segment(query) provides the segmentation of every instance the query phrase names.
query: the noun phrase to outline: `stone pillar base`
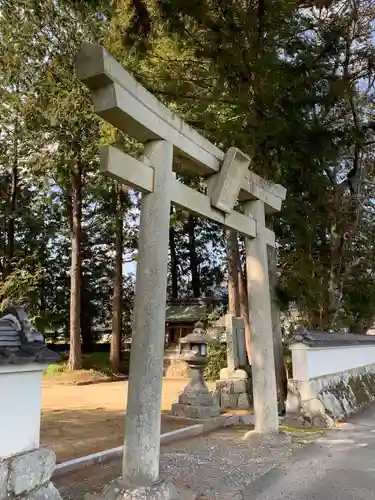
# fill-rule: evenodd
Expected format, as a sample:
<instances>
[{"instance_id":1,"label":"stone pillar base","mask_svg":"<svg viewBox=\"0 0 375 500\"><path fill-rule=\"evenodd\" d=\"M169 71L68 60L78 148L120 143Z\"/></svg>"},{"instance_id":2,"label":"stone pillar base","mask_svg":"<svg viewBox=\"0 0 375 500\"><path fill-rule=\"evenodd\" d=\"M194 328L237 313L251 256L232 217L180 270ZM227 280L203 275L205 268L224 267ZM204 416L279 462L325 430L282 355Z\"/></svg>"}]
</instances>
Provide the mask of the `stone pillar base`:
<instances>
[{"instance_id":1,"label":"stone pillar base","mask_svg":"<svg viewBox=\"0 0 375 500\"><path fill-rule=\"evenodd\" d=\"M61 496L50 480L54 471L55 467L56 458L54 453L46 449L40 449L14 456L0 461L0 500L61 500Z\"/></svg>"},{"instance_id":2,"label":"stone pillar base","mask_svg":"<svg viewBox=\"0 0 375 500\"><path fill-rule=\"evenodd\" d=\"M216 396L218 403L222 409L238 409L245 410L253 408L252 392L251 379L247 378L236 379L234 378L224 380L221 379L216 381Z\"/></svg>"},{"instance_id":3,"label":"stone pillar base","mask_svg":"<svg viewBox=\"0 0 375 500\"><path fill-rule=\"evenodd\" d=\"M189 490L177 487L171 483L161 481L147 486L136 486L132 487L128 485L120 478L113 481L105 488L101 494L91 495L86 496L84 500L196 500L196 494Z\"/></svg>"},{"instance_id":4,"label":"stone pillar base","mask_svg":"<svg viewBox=\"0 0 375 500\"><path fill-rule=\"evenodd\" d=\"M180 417L200 419L205 419L218 417L220 414L220 408L215 402L213 394L207 391L203 391L199 392L184 392L179 395L178 403L173 403L171 409L172 415Z\"/></svg>"}]
</instances>

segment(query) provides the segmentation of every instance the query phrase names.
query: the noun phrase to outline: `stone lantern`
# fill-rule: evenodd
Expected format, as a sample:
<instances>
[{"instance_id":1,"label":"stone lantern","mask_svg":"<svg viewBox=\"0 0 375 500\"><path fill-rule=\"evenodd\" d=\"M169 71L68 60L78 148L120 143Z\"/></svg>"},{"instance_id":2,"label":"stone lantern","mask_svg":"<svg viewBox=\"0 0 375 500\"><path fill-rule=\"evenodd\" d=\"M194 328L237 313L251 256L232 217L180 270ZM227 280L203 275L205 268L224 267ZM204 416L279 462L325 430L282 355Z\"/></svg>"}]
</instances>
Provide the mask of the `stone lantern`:
<instances>
[{"instance_id":1,"label":"stone lantern","mask_svg":"<svg viewBox=\"0 0 375 500\"><path fill-rule=\"evenodd\" d=\"M172 404L172 415L189 418L205 419L220 416L220 411L219 406L215 403L213 395L209 390L204 380L204 370L208 362L207 353L207 344L212 342L211 337L206 333L202 322L198 322L195 326L193 332L184 337L180 341L180 348L181 358L186 361L190 369L190 379L184 390L179 396L178 403Z\"/></svg>"}]
</instances>

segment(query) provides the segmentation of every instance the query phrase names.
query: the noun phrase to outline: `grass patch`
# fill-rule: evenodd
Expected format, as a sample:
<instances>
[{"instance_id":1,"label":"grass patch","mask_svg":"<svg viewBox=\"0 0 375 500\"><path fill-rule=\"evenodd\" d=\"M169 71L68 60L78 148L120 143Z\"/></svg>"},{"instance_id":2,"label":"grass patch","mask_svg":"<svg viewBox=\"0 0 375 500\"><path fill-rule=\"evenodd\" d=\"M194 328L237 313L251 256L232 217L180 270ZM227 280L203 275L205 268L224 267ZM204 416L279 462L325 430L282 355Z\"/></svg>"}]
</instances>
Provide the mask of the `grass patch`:
<instances>
[{"instance_id":1,"label":"grass patch","mask_svg":"<svg viewBox=\"0 0 375 500\"><path fill-rule=\"evenodd\" d=\"M106 375L113 375L113 372L110 363L109 353L103 352L96 352L92 353L83 355L82 364L83 362L83 369L87 370L91 370L102 373ZM122 360L120 364L120 368L119 373L124 374L128 374L129 370L130 351L127 350L123 352Z\"/></svg>"},{"instance_id":2,"label":"grass patch","mask_svg":"<svg viewBox=\"0 0 375 500\"><path fill-rule=\"evenodd\" d=\"M302 427L291 425L281 425L280 428L281 431L292 432L302 432L308 433L319 432L323 432L323 428L306 427Z\"/></svg>"},{"instance_id":3,"label":"grass patch","mask_svg":"<svg viewBox=\"0 0 375 500\"><path fill-rule=\"evenodd\" d=\"M47 369L43 372L44 375L53 377L61 375L65 370L65 363L63 362L59 362L61 363L53 363L49 365L48 365Z\"/></svg>"},{"instance_id":4,"label":"grass patch","mask_svg":"<svg viewBox=\"0 0 375 500\"><path fill-rule=\"evenodd\" d=\"M99 376L101 377L106 376L110 377L114 375L110 363L109 352L94 352L92 353L82 355L82 370L76 371L82 373L86 373ZM67 356L63 356L63 359L58 363L50 364L43 374L49 377L57 377L71 372L67 370L68 361ZM123 352L122 360L120 366L119 374L128 374L129 370L130 351L127 350Z\"/></svg>"}]
</instances>

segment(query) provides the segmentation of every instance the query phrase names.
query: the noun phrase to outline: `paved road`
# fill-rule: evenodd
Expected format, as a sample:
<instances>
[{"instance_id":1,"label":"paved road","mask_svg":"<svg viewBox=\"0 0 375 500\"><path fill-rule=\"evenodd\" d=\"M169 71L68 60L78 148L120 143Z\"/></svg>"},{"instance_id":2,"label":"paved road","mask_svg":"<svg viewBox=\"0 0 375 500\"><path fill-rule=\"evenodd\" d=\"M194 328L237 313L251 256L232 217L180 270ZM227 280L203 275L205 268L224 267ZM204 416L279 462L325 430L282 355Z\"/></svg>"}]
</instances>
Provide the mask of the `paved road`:
<instances>
[{"instance_id":1,"label":"paved road","mask_svg":"<svg viewBox=\"0 0 375 500\"><path fill-rule=\"evenodd\" d=\"M282 465L270 471L256 481L243 492L243 500L374 500L375 496L375 405L369 407L339 430L328 431L320 439L291 456L289 460Z\"/></svg>"}]
</instances>

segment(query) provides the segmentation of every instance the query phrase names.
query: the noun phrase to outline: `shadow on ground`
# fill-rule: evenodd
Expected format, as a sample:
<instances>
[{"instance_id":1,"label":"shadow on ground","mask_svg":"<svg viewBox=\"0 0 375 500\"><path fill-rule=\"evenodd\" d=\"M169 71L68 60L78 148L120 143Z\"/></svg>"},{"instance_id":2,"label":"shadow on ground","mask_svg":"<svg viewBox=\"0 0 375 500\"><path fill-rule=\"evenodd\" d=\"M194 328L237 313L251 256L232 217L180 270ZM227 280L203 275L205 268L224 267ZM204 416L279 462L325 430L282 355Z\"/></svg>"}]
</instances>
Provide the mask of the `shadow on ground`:
<instances>
[{"instance_id":1,"label":"shadow on ground","mask_svg":"<svg viewBox=\"0 0 375 500\"><path fill-rule=\"evenodd\" d=\"M99 407L94 409L77 409L44 411L42 415L41 434L41 444L55 452L57 457L57 464L62 462L122 445L124 440L125 423L124 418L124 412L103 410L105 409ZM182 422L174 422L162 415L162 433L171 431L183 427Z\"/></svg>"}]
</instances>

